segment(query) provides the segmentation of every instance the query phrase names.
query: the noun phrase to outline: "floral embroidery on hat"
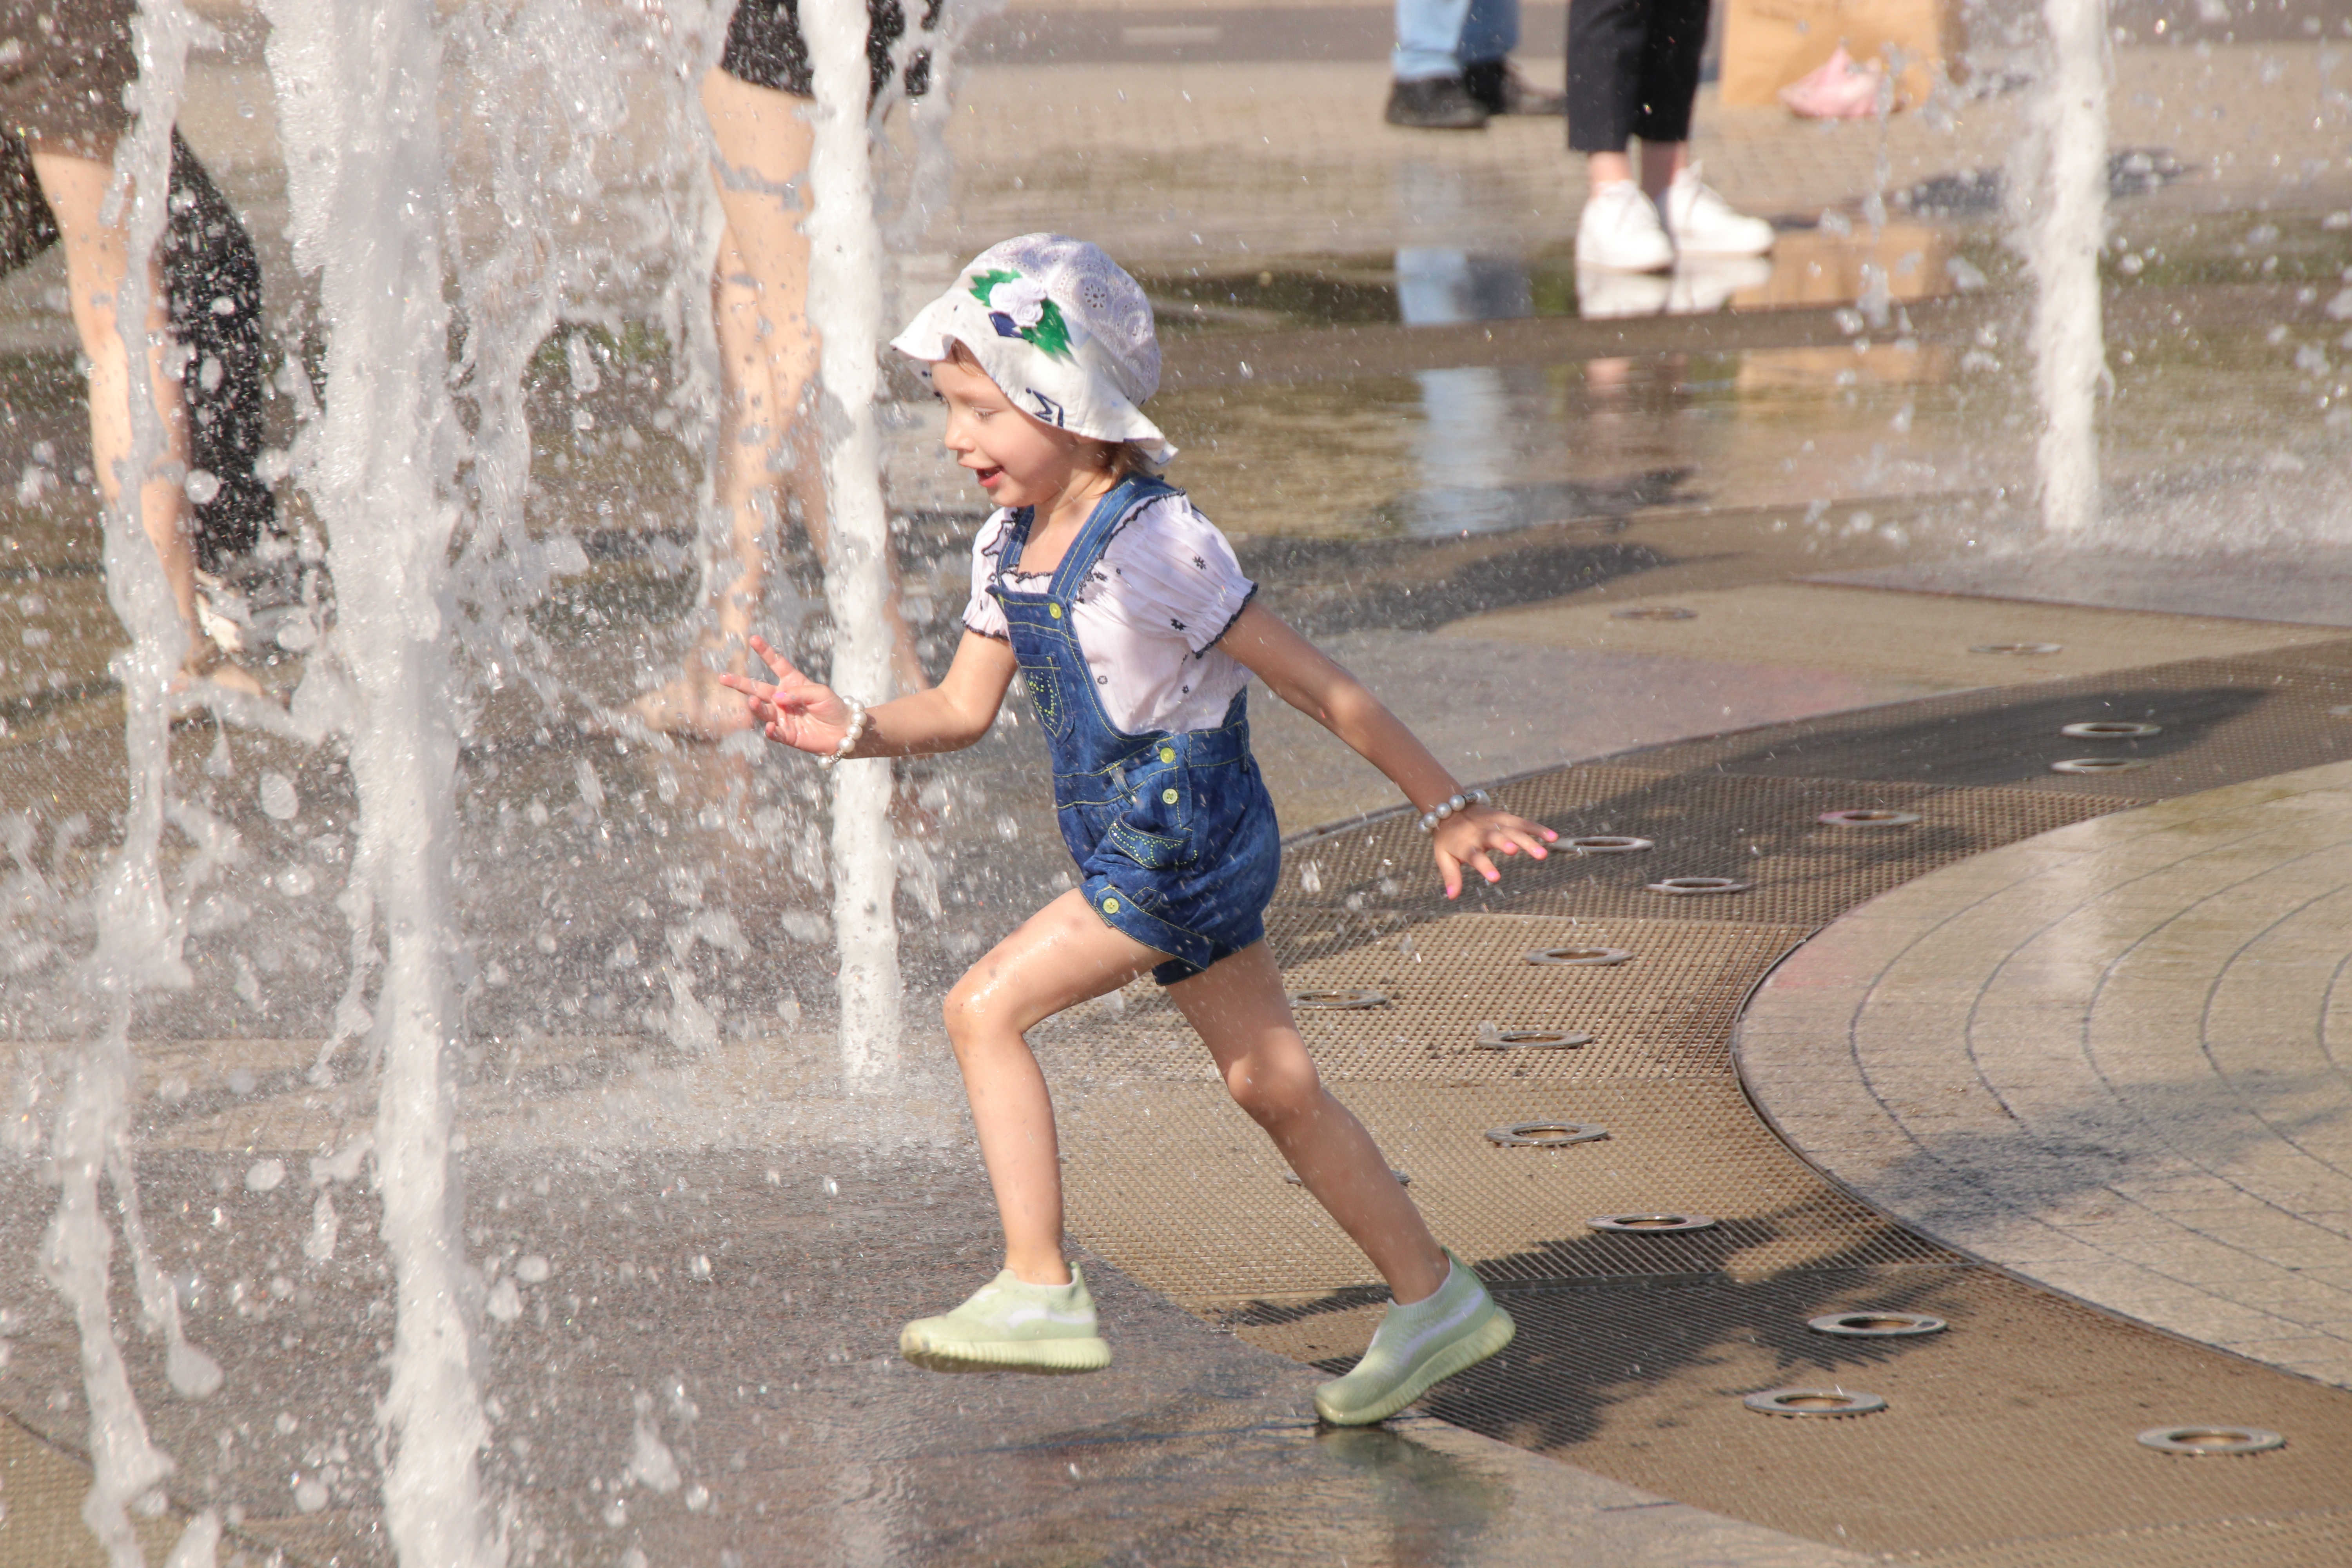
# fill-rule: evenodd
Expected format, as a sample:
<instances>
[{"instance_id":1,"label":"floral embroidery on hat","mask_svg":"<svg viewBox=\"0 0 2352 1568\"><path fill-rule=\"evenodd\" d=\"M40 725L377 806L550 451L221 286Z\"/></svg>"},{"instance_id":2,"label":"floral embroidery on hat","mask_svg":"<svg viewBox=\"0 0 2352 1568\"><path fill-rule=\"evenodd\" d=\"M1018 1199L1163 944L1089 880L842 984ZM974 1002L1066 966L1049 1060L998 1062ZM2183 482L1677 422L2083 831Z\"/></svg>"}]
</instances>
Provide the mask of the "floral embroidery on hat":
<instances>
[{"instance_id":1,"label":"floral embroidery on hat","mask_svg":"<svg viewBox=\"0 0 2352 1568\"><path fill-rule=\"evenodd\" d=\"M1040 284L1013 270L992 270L973 276L970 290L990 312L991 322L1000 336L1023 339L1054 358L1069 358L1071 352L1068 331L1060 310Z\"/></svg>"}]
</instances>

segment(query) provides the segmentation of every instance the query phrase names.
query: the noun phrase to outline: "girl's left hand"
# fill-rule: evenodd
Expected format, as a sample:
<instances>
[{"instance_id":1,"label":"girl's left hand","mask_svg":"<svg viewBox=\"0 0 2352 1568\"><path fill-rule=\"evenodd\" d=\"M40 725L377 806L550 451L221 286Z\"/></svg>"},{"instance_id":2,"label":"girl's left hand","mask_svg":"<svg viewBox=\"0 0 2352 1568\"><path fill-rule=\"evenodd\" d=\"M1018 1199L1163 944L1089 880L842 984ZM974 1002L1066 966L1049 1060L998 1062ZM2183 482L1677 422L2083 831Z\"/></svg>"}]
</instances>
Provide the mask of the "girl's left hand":
<instances>
[{"instance_id":1,"label":"girl's left hand","mask_svg":"<svg viewBox=\"0 0 2352 1568\"><path fill-rule=\"evenodd\" d=\"M1489 858L1489 850L1514 856L1523 849L1535 860L1549 857L1545 846L1558 839L1557 832L1512 814L1486 805L1474 805L1437 824L1432 833L1433 851L1448 900L1458 898L1463 883L1462 869L1465 865L1478 871L1489 884L1500 880L1500 873Z\"/></svg>"}]
</instances>

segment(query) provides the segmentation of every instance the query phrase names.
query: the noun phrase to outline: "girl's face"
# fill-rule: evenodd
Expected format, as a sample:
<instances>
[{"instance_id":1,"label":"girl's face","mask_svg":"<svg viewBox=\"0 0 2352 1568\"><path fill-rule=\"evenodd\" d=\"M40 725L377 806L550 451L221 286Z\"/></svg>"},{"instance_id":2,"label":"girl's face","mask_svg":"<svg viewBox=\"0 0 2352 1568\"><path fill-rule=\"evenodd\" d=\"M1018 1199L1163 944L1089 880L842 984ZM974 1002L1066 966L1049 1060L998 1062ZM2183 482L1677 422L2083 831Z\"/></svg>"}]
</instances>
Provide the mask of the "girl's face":
<instances>
[{"instance_id":1,"label":"girl's face","mask_svg":"<svg viewBox=\"0 0 2352 1568\"><path fill-rule=\"evenodd\" d=\"M1098 443L1048 426L1015 406L993 381L974 365L950 358L931 365L932 385L949 408L944 444L997 504L1014 508L1054 505L1092 473Z\"/></svg>"}]
</instances>

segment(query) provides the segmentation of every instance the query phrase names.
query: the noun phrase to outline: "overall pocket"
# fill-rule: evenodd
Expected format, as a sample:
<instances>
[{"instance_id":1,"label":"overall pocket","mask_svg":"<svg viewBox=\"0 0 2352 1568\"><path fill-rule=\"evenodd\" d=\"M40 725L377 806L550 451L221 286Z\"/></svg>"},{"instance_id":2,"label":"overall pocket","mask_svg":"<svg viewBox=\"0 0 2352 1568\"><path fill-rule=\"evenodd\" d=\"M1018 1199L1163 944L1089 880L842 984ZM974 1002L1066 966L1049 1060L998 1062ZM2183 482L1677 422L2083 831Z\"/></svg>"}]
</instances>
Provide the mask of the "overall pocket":
<instances>
[{"instance_id":1,"label":"overall pocket","mask_svg":"<svg viewBox=\"0 0 2352 1568\"><path fill-rule=\"evenodd\" d=\"M1189 834L1171 836L1140 828L1123 818L1111 824L1108 837L1118 850L1144 868L1156 870L1179 867L1193 859L1196 850Z\"/></svg>"},{"instance_id":2,"label":"overall pocket","mask_svg":"<svg viewBox=\"0 0 2352 1568\"><path fill-rule=\"evenodd\" d=\"M1051 661L1034 664L1024 663L1021 668L1024 682L1038 721L1048 734L1057 739L1067 737L1071 723L1071 716L1061 697L1061 689L1056 670Z\"/></svg>"},{"instance_id":3,"label":"overall pocket","mask_svg":"<svg viewBox=\"0 0 2352 1568\"><path fill-rule=\"evenodd\" d=\"M1187 769L1176 760L1173 748L1162 746L1129 764L1125 772L1128 806L1109 829L1110 839L1129 858L1147 868L1159 869L1186 864L1198 854L1193 825L1192 781Z\"/></svg>"}]
</instances>

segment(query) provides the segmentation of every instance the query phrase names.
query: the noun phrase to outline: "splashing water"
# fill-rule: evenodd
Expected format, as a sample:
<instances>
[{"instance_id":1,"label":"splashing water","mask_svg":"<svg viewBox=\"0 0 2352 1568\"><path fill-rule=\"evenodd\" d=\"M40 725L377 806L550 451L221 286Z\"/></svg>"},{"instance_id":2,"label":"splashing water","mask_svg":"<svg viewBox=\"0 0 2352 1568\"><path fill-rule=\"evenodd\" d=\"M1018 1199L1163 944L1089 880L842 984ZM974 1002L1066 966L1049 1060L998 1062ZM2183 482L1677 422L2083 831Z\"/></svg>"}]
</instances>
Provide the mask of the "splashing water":
<instances>
[{"instance_id":1,"label":"splashing water","mask_svg":"<svg viewBox=\"0 0 2352 1568\"><path fill-rule=\"evenodd\" d=\"M2036 101L2013 188L2020 193L2021 245L2037 289L2032 331L2035 390L2043 422L2037 452L2042 519L2048 534L2079 538L2096 525L2102 504L2095 408L2099 389L2106 376L2097 261L2105 229L2109 55L2104 0L2043 0L2049 54L2045 81Z\"/></svg>"},{"instance_id":2,"label":"splashing water","mask_svg":"<svg viewBox=\"0 0 2352 1568\"><path fill-rule=\"evenodd\" d=\"M876 211L868 123L866 114L867 15L865 0L807 0L800 12L807 35L817 97L813 114L810 314L822 334L820 374L825 437L824 468L834 542L825 584L836 630L830 684L872 703L886 699L890 680L887 621L889 535L880 487L880 437L875 405L880 388L877 352L882 328L884 253ZM853 1086L872 1086L896 1070L901 997L888 806L892 782L891 763L877 759L843 763L833 770L833 859L835 924L841 960L839 1046L844 1071Z\"/></svg>"},{"instance_id":3,"label":"splashing water","mask_svg":"<svg viewBox=\"0 0 2352 1568\"><path fill-rule=\"evenodd\" d=\"M387 1531L403 1563L481 1568L505 1562L504 1541L492 1530L474 1458L489 1436L475 1369L474 1321L482 1286L462 1254L455 1124L449 875L457 733L449 641L457 613L448 559L459 437L444 363L449 329L440 234L448 196L437 120L440 52L430 0L268 0L269 70L279 99L296 264L319 275L321 314L329 329L326 407L297 446L296 468L327 526L340 613L330 653L352 691L346 738L362 810L354 879L367 888L384 926L385 955L373 1026L383 1061L374 1152L397 1309L383 1412L388 1450L383 1483Z\"/></svg>"},{"instance_id":4,"label":"splashing water","mask_svg":"<svg viewBox=\"0 0 2352 1568\"><path fill-rule=\"evenodd\" d=\"M133 390L128 397L132 447L104 522L108 598L132 641L112 664L124 695L127 795L123 838L97 905L97 944L82 973L93 990L107 994L105 1026L79 1056L55 1120L50 1151L60 1196L41 1251L42 1272L71 1306L79 1342L93 1477L81 1516L116 1568L139 1568L144 1560L129 1516L175 1468L152 1440L116 1338L109 1287L113 1241L99 1194L101 1179L113 1186L146 1329L167 1336L167 1377L184 1397L204 1398L221 1384L219 1366L184 1339L177 1301L148 1244L132 1166L127 1098L133 1070L128 1038L132 995L147 986L185 987L191 978L181 957L185 900L175 902L161 860L163 826L174 817L201 842L208 826L193 807L175 810L168 796L169 685L186 642L159 558L146 539L141 517L150 478L177 483L166 464L166 435L152 399ZM147 323L153 293L150 266L165 225L171 128L182 93L186 56L198 28L177 0L142 6L132 28L140 68L131 105L137 120L116 147L116 182L104 216L123 218L131 258L115 307L131 359L130 386L143 387L149 353L169 352L130 323ZM210 1568L219 1524L208 1512L191 1522L172 1554L179 1568Z\"/></svg>"}]
</instances>

